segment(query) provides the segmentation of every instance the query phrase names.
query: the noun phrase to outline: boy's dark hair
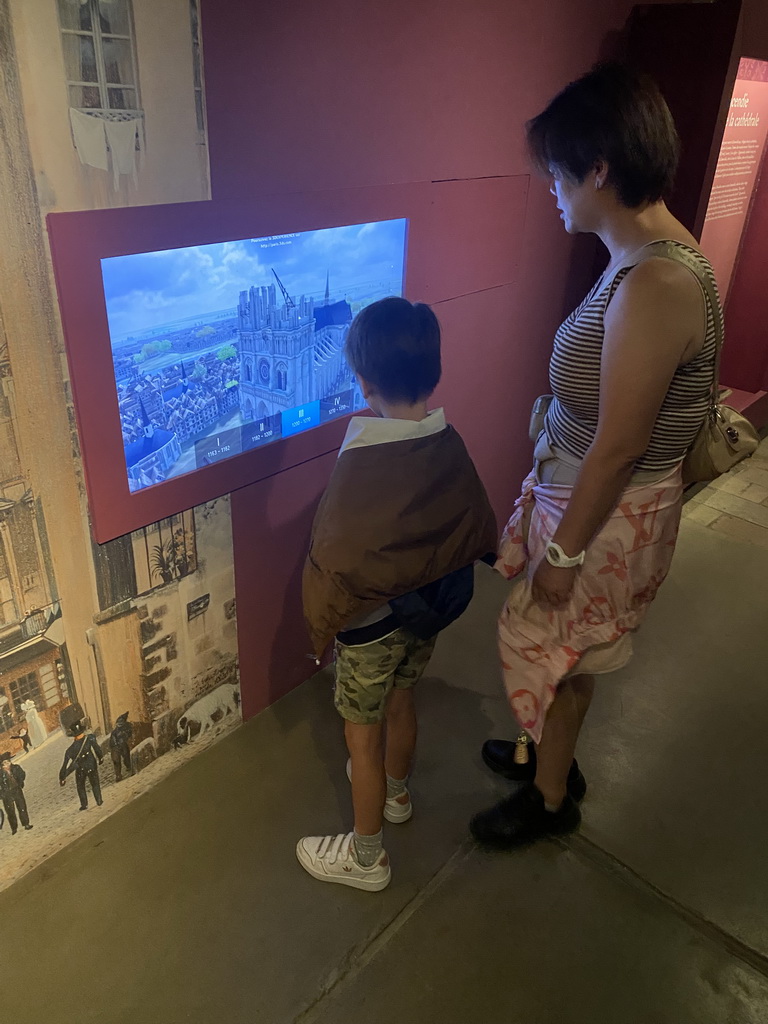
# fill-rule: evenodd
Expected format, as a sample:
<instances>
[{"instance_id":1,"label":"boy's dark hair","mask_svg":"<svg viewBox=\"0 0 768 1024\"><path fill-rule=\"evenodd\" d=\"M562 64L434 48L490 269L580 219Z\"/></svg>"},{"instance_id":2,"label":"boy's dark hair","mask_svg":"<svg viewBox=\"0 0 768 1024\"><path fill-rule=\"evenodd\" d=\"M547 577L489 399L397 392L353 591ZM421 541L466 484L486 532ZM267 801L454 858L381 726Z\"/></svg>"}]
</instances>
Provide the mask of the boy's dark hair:
<instances>
[{"instance_id":1,"label":"boy's dark hair","mask_svg":"<svg viewBox=\"0 0 768 1024\"><path fill-rule=\"evenodd\" d=\"M546 109L527 123L527 143L536 168L548 174L555 168L568 179L581 184L599 159L605 160L609 168L609 181L615 188L620 201L629 208L635 208L646 202L655 202L665 197L671 189L678 164L680 144L672 116L662 94L653 80L619 63L611 62L596 65L593 70L569 85L553 99Z\"/></svg>"},{"instance_id":2,"label":"boy's dark hair","mask_svg":"<svg viewBox=\"0 0 768 1024\"><path fill-rule=\"evenodd\" d=\"M385 401L414 403L430 396L436 388L441 376L440 326L436 316L427 304L412 303L403 298L389 297L370 304L357 315L351 325L347 338L345 352L347 360L354 373L368 382Z\"/></svg>"}]
</instances>

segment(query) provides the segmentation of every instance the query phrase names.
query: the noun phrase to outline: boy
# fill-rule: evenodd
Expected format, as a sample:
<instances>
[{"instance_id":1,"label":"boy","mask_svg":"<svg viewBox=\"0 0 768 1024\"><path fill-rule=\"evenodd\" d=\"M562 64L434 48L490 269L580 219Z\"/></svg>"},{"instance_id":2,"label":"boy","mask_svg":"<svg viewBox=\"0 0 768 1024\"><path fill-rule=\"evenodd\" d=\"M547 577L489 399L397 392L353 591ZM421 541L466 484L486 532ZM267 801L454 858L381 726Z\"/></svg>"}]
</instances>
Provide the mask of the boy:
<instances>
[{"instance_id":1,"label":"boy","mask_svg":"<svg viewBox=\"0 0 768 1024\"><path fill-rule=\"evenodd\" d=\"M412 688L426 670L438 632L464 612L473 594L473 563L496 549L496 522L480 479L458 433L446 424L442 409L428 414L427 403L441 377L440 326L430 307L388 297L365 308L351 324L345 353L374 417L353 417L332 476L317 513L304 575L304 606L307 625L318 658L336 636L335 704L345 722L355 827L349 835L305 837L296 845L299 862L313 877L370 891L382 890L390 881L390 865L382 844L382 819L402 823L413 813L407 783L417 730Z\"/></svg>"}]
</instances>

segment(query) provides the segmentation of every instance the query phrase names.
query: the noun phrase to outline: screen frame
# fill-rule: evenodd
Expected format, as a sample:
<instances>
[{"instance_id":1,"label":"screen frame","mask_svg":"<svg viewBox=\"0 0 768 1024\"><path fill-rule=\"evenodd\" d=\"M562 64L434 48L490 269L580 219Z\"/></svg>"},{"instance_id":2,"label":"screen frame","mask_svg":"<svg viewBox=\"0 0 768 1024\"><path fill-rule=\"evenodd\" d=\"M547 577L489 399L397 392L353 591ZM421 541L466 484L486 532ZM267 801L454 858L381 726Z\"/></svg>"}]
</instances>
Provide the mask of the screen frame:
<instances>
[{"instance_id":1,"label":"screen frame","mask_svg":"<svg viewBox=\"0 0 768 1024\"><path fill-rule=\"evenodd\" d=\"M409 212L401 197L383 194L373 207L369 197L345 192L318 193L260 198L247 201L213 201L48 215L47 223L67 355L94 538L102 543L339 449L349 421L349 415L134 492L129 491L101 266L101 260L117 256L396 219L407 219L403 290L407 294L409 284L408 249L410 227Z\"/></svg>"}]
</instances>

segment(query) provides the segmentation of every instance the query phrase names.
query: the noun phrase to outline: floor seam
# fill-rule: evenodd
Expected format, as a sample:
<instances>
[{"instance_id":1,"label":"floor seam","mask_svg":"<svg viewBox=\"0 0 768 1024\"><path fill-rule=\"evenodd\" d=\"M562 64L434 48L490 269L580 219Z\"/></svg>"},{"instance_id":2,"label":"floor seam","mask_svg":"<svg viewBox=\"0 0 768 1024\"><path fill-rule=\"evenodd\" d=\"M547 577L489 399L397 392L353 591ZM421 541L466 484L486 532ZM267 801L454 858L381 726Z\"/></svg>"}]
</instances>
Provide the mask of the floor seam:
<instances>
[{"instance_id":1,"label":"floor seam","mask_svg":"<svg viewBox=\"0 0 768 1024\"><path fill-rule=\"evenodd\" d=\"M343 963L329 974L312 1003L293 1018L292 1024L312 1024L324 1008L325 1001L343 986L354 980L397 935L408 922L471 855L476 848L474 842L468 838L435 873L423 888L419 889L414 895L381 930L352 949L345 957Z\"/></svg>"},{"instance_id":2,"label":"floor seam","mask_svg":"<svg viewBox=\"0 0 768 1024\"><path fill-rule=\"evenodd\" d=\"M586 860L603 873L611 875L636 891L640 891L654 900L661 903L672 913L704 938L768 979L768 957L689 906L656 885L619 858L585 836L581 834L572 836L567 840L557 840L558 844Z\"/></svg>"}]
</instances>

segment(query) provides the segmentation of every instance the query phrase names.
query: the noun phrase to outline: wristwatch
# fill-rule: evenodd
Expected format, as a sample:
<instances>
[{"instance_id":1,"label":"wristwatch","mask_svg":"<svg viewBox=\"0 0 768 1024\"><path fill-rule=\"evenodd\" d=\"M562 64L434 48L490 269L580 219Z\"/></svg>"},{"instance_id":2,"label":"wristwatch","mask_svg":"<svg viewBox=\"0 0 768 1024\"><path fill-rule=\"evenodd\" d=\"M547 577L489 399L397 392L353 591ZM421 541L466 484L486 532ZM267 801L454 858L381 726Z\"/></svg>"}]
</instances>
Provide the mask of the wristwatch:
<instances>
[{"instance_id":1,"label":"wristwatch","mask_svg":"<svg viewBox=\"0 0 768 1024\"><path fill-rule=\"evenodd\" d=\"M545 556L550 565L560 568L571 568L583 565L585 560L586 552L584 551L573 557L568 557L560 545L552 541L547 545Z\"/></svg>"}]
</instances>

